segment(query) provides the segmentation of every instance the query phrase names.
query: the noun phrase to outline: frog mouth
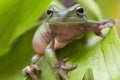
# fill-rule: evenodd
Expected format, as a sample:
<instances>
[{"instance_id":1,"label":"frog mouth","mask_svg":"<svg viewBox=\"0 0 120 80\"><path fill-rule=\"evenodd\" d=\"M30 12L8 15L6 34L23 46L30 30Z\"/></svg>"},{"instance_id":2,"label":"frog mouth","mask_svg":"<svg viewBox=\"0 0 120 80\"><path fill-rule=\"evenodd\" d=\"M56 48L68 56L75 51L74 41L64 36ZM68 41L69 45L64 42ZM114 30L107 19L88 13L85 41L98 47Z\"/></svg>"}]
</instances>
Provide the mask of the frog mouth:
<instances>
[{"instance_id":1,"label":"frog mouth","mask_svg":"<svg viewBox=\"0 0 120 80\"><path fill-rule=\"evenodd\" d=\"M50 26L57 27L65 27L70 26L68 27L73 26L79 26L83 24L83 22L77 21L72 22L74 21L66 21L62 22L61 20L60 22L56 21L58 22L53 22L49 23Z\"/></svg>"},{"instance_id":2,"label":"frog mouth","mask_svg":"<svg viewBox=\"0 0 120 80\"><path fill-rule=\"evenodd\" d=\"M84 19L55 19L53 20L49 21L51 22L78 22L87 21Z\"/></svg>"},{"instance_id":3,"label":"frog mouth","mask_svg":"<svg viewBox=\"0 0 120 80\"><path fill-rule=\"evenodd\" d=\"M73 25L79 25L83 23L86 23L88 21L85 19L81 19L69 18L58 19L54 18L56 19L53 19L49 21L48 21L50 25L55 25L55 26L59 25L63 26L70 25L68 26Z\"/></svg>"},{"instance_id":4,"label":"frog mouth","mask_svg":"<svg viewBox=\"0 0 120 80\"><path fill-rule=\"evenodd\" d=\"M61 25L65 25L68 24L66 25L71 24L69 25L75 24L79 24L87 22L85 21L79 21L81 20L77 21L79 20L75 21L69 20L66 20L62 21L53 21L48 24L54 25L57 24L55 25L63 24Z\"/></svg>"}]
</instances>

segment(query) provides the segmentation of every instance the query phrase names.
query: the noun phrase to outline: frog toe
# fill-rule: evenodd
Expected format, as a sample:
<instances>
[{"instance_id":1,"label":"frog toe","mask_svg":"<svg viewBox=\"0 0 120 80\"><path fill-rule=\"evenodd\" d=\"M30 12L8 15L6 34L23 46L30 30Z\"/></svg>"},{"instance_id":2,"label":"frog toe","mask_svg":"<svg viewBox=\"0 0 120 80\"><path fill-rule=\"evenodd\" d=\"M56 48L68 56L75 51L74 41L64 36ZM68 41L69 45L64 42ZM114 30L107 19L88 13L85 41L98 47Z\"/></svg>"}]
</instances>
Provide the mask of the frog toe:
<instances>
[{"instance_id":1,"label":"frog toe","mask_svg":"<svg viewBox=\"0 0 120 80\"><path fill-rule=\"evenodd\" d=\"M63 60L59 61L59 62L56 67L56 68L60 68L66 70L71 70L75 68L76 68L77 65L75 64L69 65L65 65L65 62L69 60L68 58L64 58Z\"/></svg>"},{"instance_id":2,"label":"frog toe","mask_svg":"<svg viewBox=\"0 0 120 80\"><path fill-rule=\"evenodd\" d=\"M23 69L23 72L24 76L30 75L29 76L34 80L40 80L38 76L38 75L40 72L40 70L38 66L34 64L32 66L28 66Z\"/></svg>"},{"instance_id":3,"label":"frog toe","mask_svg":"<svg viewBox=\"0 0 120 80\"><path fill-rule=\"evenodd\" d=\"M63 60L59 61L56 67L54 68L57 69L59 74L63 79L68 80L69 80L69 77L67 76L67 72L71 70L76 68L77 65L75 64L69 65L65 65L65 62L68 61L68 58L64 58Z\"/></svg>"},{"instance_id":4,"label":"frog toe","mask_svg":"<svg viewBox=\"0 0 120 80\"><path fill-rule=\"evenodd\" d=\"M77 65L75 64L71 64L73 65L67 65L69 66L63 65L62 64L60 68L65 70L68 71L76 68Z\"/></svg>"}]
</instances>

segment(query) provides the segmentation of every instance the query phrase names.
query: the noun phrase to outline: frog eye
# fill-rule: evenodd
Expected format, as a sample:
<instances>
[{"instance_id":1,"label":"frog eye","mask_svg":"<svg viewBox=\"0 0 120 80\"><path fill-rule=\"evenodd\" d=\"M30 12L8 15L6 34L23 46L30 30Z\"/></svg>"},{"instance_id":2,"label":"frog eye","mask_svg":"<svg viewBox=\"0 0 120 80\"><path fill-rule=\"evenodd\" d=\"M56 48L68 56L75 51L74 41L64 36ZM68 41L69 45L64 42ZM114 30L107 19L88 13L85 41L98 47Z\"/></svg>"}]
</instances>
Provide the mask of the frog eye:
<instances>
[{"instance_id":1,"label":"frog eye","mask_svg":"<svg viewBox=\"0 0 120 80\"><path fill-rule=\"evenodd\" d=\"M84 9L80 7L77 7L76 11L77 15L83 15L84 11Z\"/></svg>"},{"instance_id":2,"label":"frog eye","mask_svg":"<svg viewBox=\"0 0 120 80\"><path fill-rule=\"evenodd\" d=\"M47 9L47 14L51 17L53 14L53 10L49 9L48 11Z\"/></svg>"}]
</instances>

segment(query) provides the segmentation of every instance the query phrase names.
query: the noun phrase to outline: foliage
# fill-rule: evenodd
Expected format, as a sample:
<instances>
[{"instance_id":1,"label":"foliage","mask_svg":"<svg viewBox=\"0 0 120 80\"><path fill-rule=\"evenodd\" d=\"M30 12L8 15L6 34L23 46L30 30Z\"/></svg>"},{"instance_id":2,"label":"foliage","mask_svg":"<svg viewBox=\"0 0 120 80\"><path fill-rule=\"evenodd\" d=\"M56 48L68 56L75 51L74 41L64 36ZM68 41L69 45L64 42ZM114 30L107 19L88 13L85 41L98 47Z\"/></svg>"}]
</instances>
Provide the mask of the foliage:
<instances>
[{"instance_id":1,"label":"foliage","mask_svg":"<svg viewBox=\"0 0 120 80\"><path fill-rule=\"evenodd\" d=\"M26 66L30 64L30 61L34 53L31 46L32 38L38 26L36 27L32 27L39 18L44 11L46 10L49 5L51 1L49 0L43 0L45 1L37 0L8 0L1 0L0 3L0 37L1 35L0 44L0 80L23 80L24 78L22 74L22 69ZM120 41L117 35L115 28L115 26L113 26L112 30L111 28L105 39L101 39L95 36L86 35L80 40L75 41L69 44L64 48L56 51L57 55L59 59L63 59L64 57L68 57L69 59L70 60L66 63L68 64L77 63L78 67L74 70L69 72L68 74L71 80L82 80L83 76L85 80L93 80L93 78L96 80L120 80L120 63L119 65L120 60L120 56L119 52L120 49L119 44L120 46ZM95 0L98 2L98 6L95 1L91 0L87 0L86 2L83 0L78 0L78 1L85 9L87 13L91 19L98 20L102 19L102 15L104 18L108 18L107 14L107 9L111 7L110 4L102 4L101 5L102 1L98 0ZM42 68L42 72L40 76L42 80L59 80L56 78L56 74L54 74L54 71L49 65L44 56L41 61L38 62L38 65ZM112 17L116 18L115 15L118 12L116 11L112 12L111 11L111 15L109 14L110 17ZM112 0L105 0L102 2L108 3L112 3ZM113 9L115 10L117 5L114 5ZM29 80L29 76L25 79ZM91 43L96 42L96 45ZM59 3L54 2L55 4L59 4L60 5ZM105 6L110 6L106 8ZM92 73L91 77L89 75ZM113 3L117 2L117 0Z\"/></svg>"}]
</instances>

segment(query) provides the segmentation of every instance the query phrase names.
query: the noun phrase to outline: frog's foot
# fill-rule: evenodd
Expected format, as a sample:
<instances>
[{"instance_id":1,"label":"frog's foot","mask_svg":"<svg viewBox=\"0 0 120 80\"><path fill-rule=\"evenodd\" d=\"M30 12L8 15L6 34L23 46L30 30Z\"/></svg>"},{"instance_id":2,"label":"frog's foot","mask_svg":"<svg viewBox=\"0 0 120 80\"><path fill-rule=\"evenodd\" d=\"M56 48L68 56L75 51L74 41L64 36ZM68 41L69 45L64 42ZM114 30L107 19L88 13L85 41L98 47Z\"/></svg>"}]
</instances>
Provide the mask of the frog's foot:
<instances>
[{"instance_id":1,"label":"frog's foot","mask_svg":"<svg viewBox=\"0 0 120 80\"><path fill-rule=\"evenodd\" d=\"M65 62L68 61L68 58L66 58L60 61L59 62L57 66L54 68L58 69L58 71L61 77L66 80L70 80L69 79L67 75L67 71L71 70L76 68L76 64L69 65L65 65Z\"/></svg>"},{"instance_id":2,"label":"frog's foot","mask_svg":"<svg viewBox=\"0 0 120 80\"><path fill-rule=\"evenodd\" d=\"M99 29L101 30L107 27L111 28L115 23L115 21L114 20L110 18L110 19L105 20L101 21L99 25Z\"/></svg>"},{"instance_id":3,"label":"frog's foot","mask_svg":"<svg viewBox=\"0 0 120 80\"><path fill-rule=\"evenodd\" d=\"M105 38L105 35L100 31L103 29L107 27L110 28L115 24L115 21L114 20L110 18L111 19L104 20L99 23L92 28L96 35L101 36L99 37Z\"/></svg>"},{"instance_id":4,"label":"frog's foot","mask_svg":"<svg viewBox=\"0 0 120 80\"><path fill-rule=\"evenodd\" d=\"M76 64L74 64L67 66L65 64L66 61L68 61L68 58L64 58L63 60L59 61L58 65L55 67L58 68L68 71L73 69L76 68Z\"/></svg>"},{"instance_id":5,"label":"frog's foot","mask_svg":"<svg viewBox=\"0 0 120 80\"><path fill-rule=\"evenodd\" d=\"M23 72L24 76L30 75L29 76L34 80L40 80L38 76L38 75L40 72L40 71L39 67L35 64L33 64L33 65L25 67L23 70Z\"/></svg>"}]
</instances>

